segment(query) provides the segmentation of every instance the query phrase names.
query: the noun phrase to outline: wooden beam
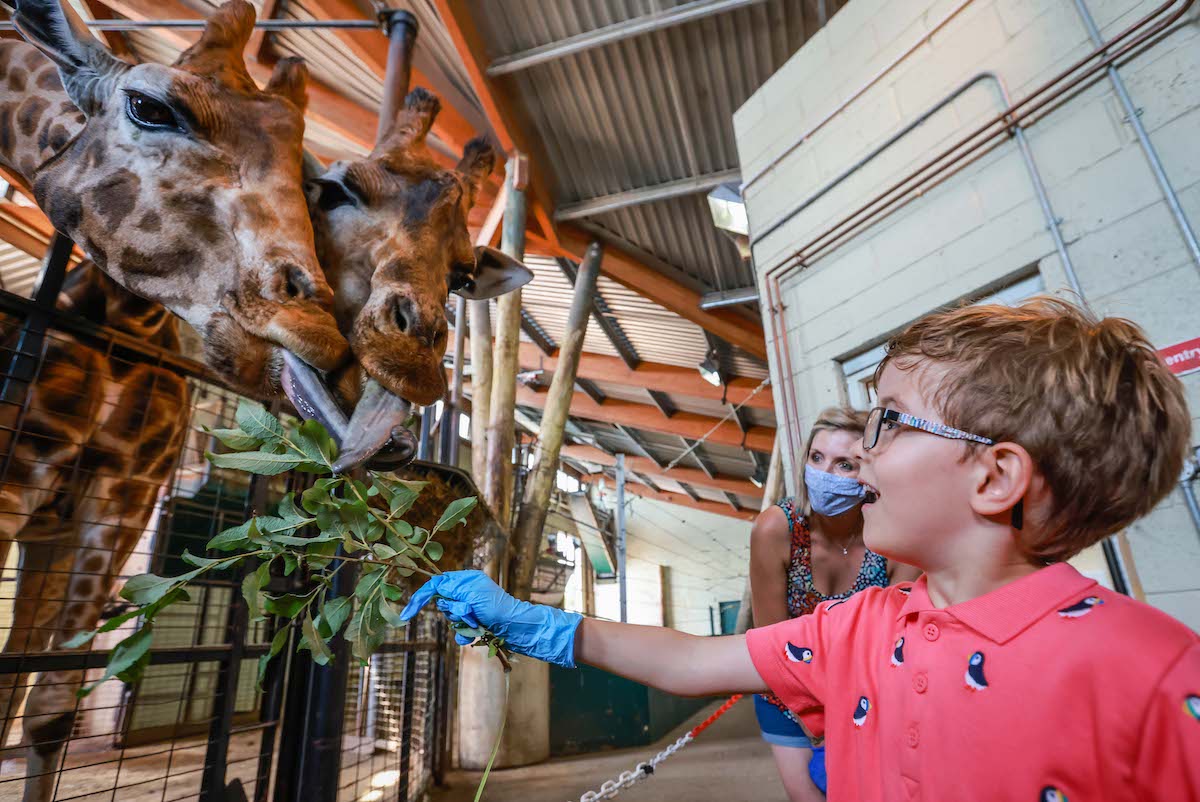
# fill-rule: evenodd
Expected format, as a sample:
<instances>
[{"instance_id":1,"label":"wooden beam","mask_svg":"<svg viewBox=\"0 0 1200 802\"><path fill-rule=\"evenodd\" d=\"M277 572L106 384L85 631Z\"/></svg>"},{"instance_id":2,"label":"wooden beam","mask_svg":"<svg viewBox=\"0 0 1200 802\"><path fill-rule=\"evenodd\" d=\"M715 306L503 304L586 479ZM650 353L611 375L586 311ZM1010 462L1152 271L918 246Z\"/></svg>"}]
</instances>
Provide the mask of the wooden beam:
<instances>
[{"instance_id":1,"label":"wooden beam","mask_svg":"<svg viewBox=\"0 0 1200 802\"><path fill-rule=\"evenodd\" d=\"M603 274L730 343L761 359L766 360L766 346L762 327L728 310L720 309L708 311L699 308L701 294L654 269L612 244L607 244L602 270ZM570 225L561 225L559 229L559 239L566 256L580 258L593 237L585 231Z\"/></svg>"},{"instance_id":2,"label":"wooden beam","mask_svg":"<svg viewBox=\"0 0 1200 802\"><path fill-rule=\"evenodd\" d=\"M0 204L0 220L3 224L3 233L0 233L0 238L30 255L40 259L44 256L49 242L56 230L40 209L5 201ZM86 257L76 245L72 252L72 262L77 262Z\"/></svg>"},{"instance_id":3,"label":"wooden beam","mask_svg":"<svg viewBox=\"0 0 1200 802\"><path fill-rule=\"evenodd\" d=\"M667 392L673 396L687 396L722 402L723 389L705 382L695 367L685 367L642 361L636 369L629 369L619 357L584 352L582 356L578 376L595 381ZM726 402L733 404L745 403L745 407L774 411L774 402L771 386L766 386L751 398L751 394L760 384L759 380L743 377L734 377L728 381ZM520 358L523 369L543 368L548 371L557 370L557 357L546 357L533 343L522 343L520 347Z\"/></svg>"},{"instance_id":4,"label":"wooden beam","mask_svg":"<svg viewBox=\"0 0 1200 802\"><path fill-rule=\"evenodd\" d=\"M762 491L746 479L725 476L709 477L698 469L680 466L665 471L644 457L626 455L626 466L628 470L654 478L673 481L684 487L686 493L688 486L705 487L724 492L732 492L742 496L761 499ZM600 449L589 445L571 445L562 447L561 456L582 462L608 467L615 466L615 457Z\"/></svg>"},{"instance_id":5,"label":"wooden beam","mask_svg":"<svg viewBox=\"0 0 1200 802\"><path fill-rule=\"evenodd\" d=\"M653 403L665 417L670 418L678 411L668 395L660 391L647 389L647 394Z\"/></svg>"},{"instance_id":6,"label":"wooden beam","mask_svg":"<svg viewBox=\"0 0 1200 802\"><path fill-rule=\"evenodd\" d=\"M501 83L486 77L487 56L482 37L466 3L461 0L432 0L462 60L488 120L503 150L510 155L516 150L531 156L531 215L541 230L543 240L556 249L560 243L553 221L553 196L549 188L549 160L540 137L529 136L522 121L518 118L516 106ZM584 253L581 249L575 258L582 259Z\"/></svg>"},{"instance_id":7,"label":"wooden beam","mask_svg":"<svg viewBox=\"0 0 1200 802\"><path fill-rule=\"evenodd\" d=\"M97 31L96 33L114 54L123 59L135 64L138 60L130 48L122 32L114 31ZM111 12L98 0L83 0L83 7L90 19L85 21L109 20L113 18Z\"/></svg>"},{"instance_id":8,"label":"wooden beam","mask_svg":"<svg viewBox=\"0 0 1200 802\"><path fill-rule=\"evenodd\" d=\"M573 417L624 425L632 428L684 436L693 439L699 439L712 429L719 419L694 413L680 412L669 419L664 418L659 411L650 405L610 397L601 406L582 392L576 392L571 403L571 413ZM744 435L732 421L724 421L709 436L707 442L739 448L746 448L771 453L776 429L757 425ZM517 404L542 409L546 402L546 395L520 386L517 392Z\"/></svg>"},{"instance_id":9,"label":"wooden beam","mask_svg":"<svg viewBox=\"0 0 1200 802\"><path fill-rule=\"evenodd\" d=\"M335 36L382 81L385 77L389 42L381 30L339 29L334 31ZM440 112L434 121L431 133L460 155L467 142L477 134L475 128L450 103L443 103ZM324 21L363 18L359 5L351 0L308 0L306 7L316 19ZM411 70L411 86L421 85L433 89L433 82L414 66Z\"/></svg>"},{"instance_id":10,"label":"wooden beam","mask_svg":"<svg viewBox=\"0 0 1200 802\"><path fill-rule=\"evenodd\" d=\"M716 472L714 468L703 452L703 446L699 444L694 444L694 441L681 437L682 444L686 451L690 449L689 456L709 478L715 478Z\"/></svg>"},{"instance_id":11,"label":"wooden beam","mask_svg":"<svg viewBox=\"0 0 1200 802\"><path fill-rule=\"evenodd\" d=\"M693 500L688 495L664 491L654 491L649 488L638 484L626 483L625 492L638 497L670 503L727 517L748 521L753 521L759 513L750 510L733 511L728 503L705 500Z\"/></svg>"}]
</instances>

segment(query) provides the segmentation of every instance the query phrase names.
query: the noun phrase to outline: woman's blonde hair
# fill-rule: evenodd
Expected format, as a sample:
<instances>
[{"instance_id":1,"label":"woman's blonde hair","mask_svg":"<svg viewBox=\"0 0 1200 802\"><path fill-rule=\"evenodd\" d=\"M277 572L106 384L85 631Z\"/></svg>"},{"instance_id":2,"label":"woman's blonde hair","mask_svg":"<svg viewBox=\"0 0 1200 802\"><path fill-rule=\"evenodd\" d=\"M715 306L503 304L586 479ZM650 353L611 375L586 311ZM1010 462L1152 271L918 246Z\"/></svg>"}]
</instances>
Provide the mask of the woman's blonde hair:
<instances>
[{"instance_id":1,"label":"woman's blonde hair","mask_svg":"<svg viewBox=\"0 0 1200 802\"><path fill-rule=\"evenodd\" d=\"M865 429L868 413L848 406L828 407L820 412L810 431L805 446L801 466L806 465L816 436L820 431L846 431L861 437ZM811 514L806 486L803 475L796 477L799 488L798 496L801 503L800 506L806 516Z\"/></svg>"}]
</instances>

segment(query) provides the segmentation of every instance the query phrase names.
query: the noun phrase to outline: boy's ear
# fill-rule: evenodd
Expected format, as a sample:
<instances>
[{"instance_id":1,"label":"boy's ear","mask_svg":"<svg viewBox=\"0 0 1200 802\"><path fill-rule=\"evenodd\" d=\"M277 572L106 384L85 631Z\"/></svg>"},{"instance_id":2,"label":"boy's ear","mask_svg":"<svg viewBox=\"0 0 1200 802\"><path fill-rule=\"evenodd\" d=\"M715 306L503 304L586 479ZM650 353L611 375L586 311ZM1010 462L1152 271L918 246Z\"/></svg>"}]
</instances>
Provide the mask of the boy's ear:
<instances>
[{"instance_id":1,"label":"boy's ear","mask_svg":"<svg viewBox=\"0 0 1200 802\"><path fill-rule=\"evenodd\" d=\"M972 509L979 515L1008 523L1013 519L1012 509L1027 497L1034 484L1036 469L1033 459L1022 446L1011 442L1001 442L982 450L977 456L981 470L971 502Z\"/></svg>"}]
</instances>

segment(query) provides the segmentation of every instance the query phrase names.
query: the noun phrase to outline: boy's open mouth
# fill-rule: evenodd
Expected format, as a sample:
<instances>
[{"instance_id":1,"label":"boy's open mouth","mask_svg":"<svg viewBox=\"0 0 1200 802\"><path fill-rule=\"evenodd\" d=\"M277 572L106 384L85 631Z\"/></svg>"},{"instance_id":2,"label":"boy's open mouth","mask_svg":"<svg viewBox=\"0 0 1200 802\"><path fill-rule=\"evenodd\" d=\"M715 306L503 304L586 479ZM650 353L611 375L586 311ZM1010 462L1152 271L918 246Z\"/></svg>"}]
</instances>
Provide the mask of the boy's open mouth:
<instances>
[{"instance_id":1,"label":"boy's open mouth","mask_svg":"<svg viewBox=\"0 0 1200 802\"><path fill-rule=\"evenodd\" d=\"M872 485L866 483L862 483L865 490L863 504L870 504L875 502L878 498L880 494Z\"/></svg>"}]
</instances>

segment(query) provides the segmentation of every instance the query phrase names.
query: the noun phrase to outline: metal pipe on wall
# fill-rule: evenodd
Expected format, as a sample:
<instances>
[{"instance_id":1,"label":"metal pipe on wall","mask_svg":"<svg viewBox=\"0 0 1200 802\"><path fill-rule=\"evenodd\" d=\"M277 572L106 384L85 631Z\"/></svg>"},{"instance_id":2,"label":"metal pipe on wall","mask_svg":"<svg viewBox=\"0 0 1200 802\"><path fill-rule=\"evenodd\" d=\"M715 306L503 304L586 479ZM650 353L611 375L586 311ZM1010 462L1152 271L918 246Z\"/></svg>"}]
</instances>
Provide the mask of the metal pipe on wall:
<instances>
[{"instance_id":1,"label":"metal pipe on wall","mask_svg":"<svg viewBox=\"0 0 1200 802\"><path fill-rule=\"evenodd\" d=\"M617 495L616 522L617 527L616 538L616 553L619 591L619 620L624 623L628 621L627 599L626 532L625 509L625 454L617 454L615 467Z\"/></svg>"},{"instance_id":2,"label":"metal pipe on wall","mask_svg":"<svg viewBox=\"0 0 1200 802\"><path fill-rule=\"evenodd\" d=\"M936 180L943 180L960 167L972 161L995 146L996 138L1005 134L1015 125L1025 121L1035 122L1033 115L1104 69L1152 39L1182 17L1197 0L1186 0L1173 9L1179 0L1168 0L1115 36L1105 47L1095 49L1037 88L1007 111L987 122L851 213L775 267L767 271L765 278L776 368L784 375L792 374L792 363L783 316L781 281L794 271L807 266L839 244L838 239L887 215L911 199L912 193ZM793 478L796 474L798 407L793 381L783 381L783 396Z\"/></svg>"},{"instance_id":3,"label":"metal pipe on wall","mask_svg":"<svg viewBox=\"0 0 1200 802\"><path fill-rule=\"evenodd\" d=\"M1140 112L1131 99L1124 82L1115 65L1111 64L1106 69L1107 75L1145 154L1156 180L1159 185L1169 209L1179 228L1194 263L1200 269L1200 243L1172 185L1154 146L1140 118ZM1075 0L1075 6L1095 47L1104 47L1104 41L1085 0Z\"/></svg>"}]
</instances>

